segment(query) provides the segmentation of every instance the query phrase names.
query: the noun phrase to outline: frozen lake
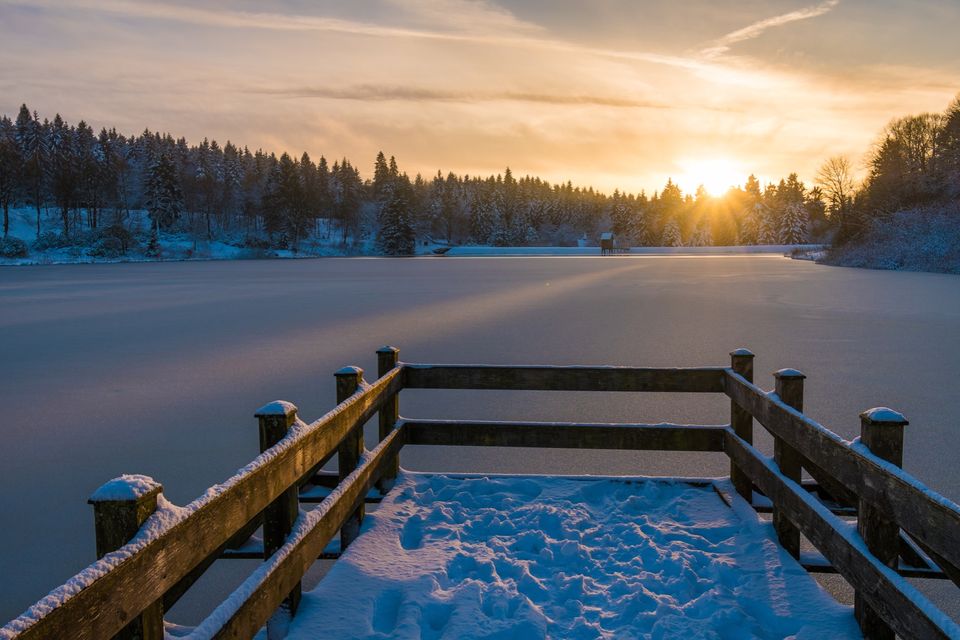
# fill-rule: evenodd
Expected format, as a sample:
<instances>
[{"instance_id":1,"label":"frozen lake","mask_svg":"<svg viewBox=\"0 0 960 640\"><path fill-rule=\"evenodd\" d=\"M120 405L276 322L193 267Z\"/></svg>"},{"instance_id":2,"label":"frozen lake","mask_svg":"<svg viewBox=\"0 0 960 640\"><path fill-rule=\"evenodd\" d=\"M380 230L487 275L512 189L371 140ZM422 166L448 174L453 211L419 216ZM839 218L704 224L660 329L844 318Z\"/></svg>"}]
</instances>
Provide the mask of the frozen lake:
<instances>
[{"instance_id":1,"label":"frozen lake","mask_svg":"<svg viewBox=\"0 0 960 640\"><path fill-rule=\"evenodd\" d=\"M960 276L832 268L773 256L614 257L610 258L502 258L341 259L59 266L0 268L0 338L3 480L0 484L0 619L7 620L94 559L92 512L85 499L101 483L121 473L144 473L161 481L170 500L182 505L257 455L256 408L273 399L291 400L309 421L334 406L334 369L354 363L375 377L375 349L384 343L398 346L405 361L686 366L727 364L729 350L745 345L756 353L757 382L771 389L773 370L791 366L807 373L805 412L847 438L858 435L860 410L885 404L907 415L905 467L936 490L960 501ZM401 413L411 417L474 417L527 419L726 422L730 404L723 396L694 396L410 391L401 396ZM404 451L403 466L425 470L701 475L725 475L729 465L723 455L663 454L437 448Z\"/></svg>"}]
</instances>

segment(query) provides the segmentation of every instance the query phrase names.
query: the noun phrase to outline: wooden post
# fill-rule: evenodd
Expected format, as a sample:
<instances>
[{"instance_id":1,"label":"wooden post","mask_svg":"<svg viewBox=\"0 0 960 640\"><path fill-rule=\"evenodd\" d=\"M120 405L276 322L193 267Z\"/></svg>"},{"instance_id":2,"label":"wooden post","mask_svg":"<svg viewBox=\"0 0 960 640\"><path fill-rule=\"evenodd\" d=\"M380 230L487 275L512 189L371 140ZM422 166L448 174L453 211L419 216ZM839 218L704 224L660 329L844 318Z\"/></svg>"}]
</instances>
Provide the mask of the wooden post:
<instances>
[{"instance_id":1,"label":"wooden post","mask_svg":"<svg viewBox=\"0 0 960 640\"><path fill-rule=\"evenodd\" d=\"M399 416L399 393L395 395L387 401L379 413L379 440L382 441L393 429ZM384 346L377 350L378 366L378 377L384 376L398 364L399 358L399 349L391 346ZM385 494L392 488L399 470L399 457L397 456L388 461L383 476L378 484L381 493Z\"/></svg>"},{"instance_id":2,"label":"wooden post","mask_svg":"<svg viewBox=\"0 0 960 640\"><path fill-rule=\"evenodd\" d=\"M91 495L88 501L94 508L96 539L96 551L98 559L122 547L135 537L143 524L156 509L158 499L163 486L146 476L130 475L117 478L106 483ZM160 598L130 622L115 638L122 640L164 640L163 604Z\"/></svg>"},{"instance_id":3,"label":"wooden post","mask_svg":"<svg viewBox=\"0 0 960 640\"><path fill-rule=\"evenodd\" d=\"M784 403L798 411L803 412L803 388L805 375L794 369L782 369L774 373L776 394ZM781 472L788 478L800 485L802 480L801 456L795 449L780 438L775 436L774 443L774 458ZM774 501L772 519L781 545L795 558L799 558L800 550L800 533L798 528L784 516Z\"/></svg>"},{"instance_id":4,"label":"wooden post","mask_svg":"<svg viewBox=\"0 0 960 640\"><path fill-rule=\"evenodd\" d=\"M909 423L901 414L881 406L861 413L861 443L875 455L897 466L902 467L903 447L903 428ZM870 552L886 565L895 569L898 563L899 549L899 527L887 517L883 511L861 499L858 506L858 531ZM888 624L870 607L863 600L858 591L855 595L855 613L865 638L869 640L894 640L895 634Z\"/></svg>"},{"instance_id":5,"label":"wooden post","mask_svg":"<svg viewBox=\"0 0 960 640\"><path fill-rule=\"evenodd\" d=\"M296 483L284 491L278 498L263 510L263 528L264 560L269 558L285 543L299 514L298 486ZM260 408L255 414L259 424L259 436L261 453L275 445L283 439L296 421L298 408L291 403L283 401L274 401ZM267 625L268 638L281 637L285 631L287 620L295 614L300 602L302 587L298 581Z\"/></svg>"},{"instance_id":6,"label":"wooden post","mask_svg":"<svg viewBox=\"0 0 960 640\"><path fill-rule=\"evenodd\" d=\"M364 446L363 424L358 424L355 429L344 438L338 449L338 470L340 483L358 466ZM342 403L355 393L363 380L363 371L360 367L347 366L335 372L337 404ZM341 552L345 551L349 545L359 534L360 525L364 516L364 503L362 498L356 510L346 521L341 529L340 536L340 548Z\"/></svg>"},{"instance_id":7,"label":"wooden post","mask_svg":"<svg viewBox=\"0 0 960 640\"><path fill-rule=\"evenodd\" d=\"M753 444L753 419L750 413L731 400L731 425L735 433L748 443ZM753 382L754 354L745 348L740 348L730 353L732 370L743 377L749 382ZM752 481L731 461L730 477L736 490L748 503L752 504Z\"/></svg>"}]
</instances>

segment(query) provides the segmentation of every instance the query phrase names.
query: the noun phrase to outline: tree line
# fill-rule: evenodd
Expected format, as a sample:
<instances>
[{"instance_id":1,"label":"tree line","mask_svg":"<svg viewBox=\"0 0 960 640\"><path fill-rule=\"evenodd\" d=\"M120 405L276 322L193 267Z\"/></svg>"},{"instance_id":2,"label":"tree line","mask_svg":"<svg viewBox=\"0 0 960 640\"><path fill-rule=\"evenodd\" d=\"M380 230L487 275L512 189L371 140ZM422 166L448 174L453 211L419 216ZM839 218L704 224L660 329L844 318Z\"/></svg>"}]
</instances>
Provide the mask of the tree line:
<instances>
[{"instance_id":1,"label":"tree line","mask_svg":"<svg viewBox=\"0 0 960 640\"><path fill-rule=\"evenodd\" d=\"M854 167L848 158L839 156L828 159L818 171L817 181L822 186L828 213L834 221L837 244L843 244L861 240L875 222L882 221L901 211L941 208L945 205L956 205L960 199L960 95L941 113L926 113L896 118L884 128L866 155L866 178L858 185L853 177Z\"/></svg>"},{"instance_id":2,"label":"tree line","mask_svg":"<svg viewBox=\"0 0 960 640\"><path fill-rule=\"evenodd\" d=\"M846 195L835 204L819 185L808 189L795 174L764 186L754 177L717 198L702 189L686 194L670 179L661 191L605 194L588 187L550 183L534 176L514 177L510 169L487 177L439 173L429 178L402 172L394 158L378 153L369 180L347 159L314 161L306 151L297 157L207 140L191 146L184 138L147 130L130 136L105 128L96 133L85 121L71 126L58 115L47 121L23 104L15 118L0 117L0 205L3 209L5 238L9 233L11 207L31 207L36 213L36 248L89 243L122 252L138 241L154 254L162 234L187 234L196 241L223 239L245 246L299 250L305 243L325 241L352 246L369 239L382 254L399 255L414 253L417 242L500 245L574 245L581 237L592 243L602 231L611 230L634 246L657 246L797 243L827 237L837 221L848 215ZM150 228L139 227L138 211L146 211ZM56 226L42 223L52 213Z\"/></svg>"}]
</instances>

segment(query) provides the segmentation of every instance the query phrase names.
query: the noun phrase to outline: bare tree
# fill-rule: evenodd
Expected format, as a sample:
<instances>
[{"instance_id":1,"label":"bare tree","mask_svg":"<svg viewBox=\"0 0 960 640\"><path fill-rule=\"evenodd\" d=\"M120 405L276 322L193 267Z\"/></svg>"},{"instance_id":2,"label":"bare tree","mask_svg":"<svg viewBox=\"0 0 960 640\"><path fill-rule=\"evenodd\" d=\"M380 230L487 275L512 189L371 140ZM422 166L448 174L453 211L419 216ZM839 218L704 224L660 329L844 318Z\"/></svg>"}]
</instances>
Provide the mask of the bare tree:
<instances>
[{"instance_id":1,"label":"bare tree","mask_svg":"<svg viewBox=\"0 0 960 640\"><path fill-rule=\"evenodd\" d=\"M825 161L816 174L815 181L821 188L828 201L828 209L831 215L836 214L842 215L849 206L855 187L855 182L853 178L851 161L845 156L834 156Z\"/></svg>"}]
</instances>

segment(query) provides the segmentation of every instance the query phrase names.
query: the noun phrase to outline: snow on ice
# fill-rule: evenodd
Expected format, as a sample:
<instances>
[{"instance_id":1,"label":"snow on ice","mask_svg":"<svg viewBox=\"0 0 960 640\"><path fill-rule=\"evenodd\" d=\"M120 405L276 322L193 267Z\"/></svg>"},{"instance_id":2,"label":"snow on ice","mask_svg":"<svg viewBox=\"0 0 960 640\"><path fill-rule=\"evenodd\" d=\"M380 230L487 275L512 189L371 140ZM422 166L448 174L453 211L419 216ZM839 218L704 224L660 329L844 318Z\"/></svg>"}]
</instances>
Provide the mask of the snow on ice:
<instances>
[{"instance_id":1,"label":"snow on ice","mask_svg":"<svg viewBox=\"0 0 960 640\"><path fill-rule=\"evenodd\" d=\"M689 640L711 638L860 638L851 609L835 602L776 542L769 523L762 522L744 502L728 508L711 487L659 479L553 478L530 476L455 476L404 473L378 510L368 515L363 532L315 590L306 594L287 636L292 640L320 637L353 638L684 638Z\"/></svg>"}]
</instances>

